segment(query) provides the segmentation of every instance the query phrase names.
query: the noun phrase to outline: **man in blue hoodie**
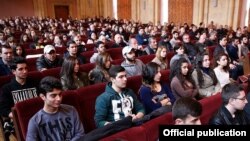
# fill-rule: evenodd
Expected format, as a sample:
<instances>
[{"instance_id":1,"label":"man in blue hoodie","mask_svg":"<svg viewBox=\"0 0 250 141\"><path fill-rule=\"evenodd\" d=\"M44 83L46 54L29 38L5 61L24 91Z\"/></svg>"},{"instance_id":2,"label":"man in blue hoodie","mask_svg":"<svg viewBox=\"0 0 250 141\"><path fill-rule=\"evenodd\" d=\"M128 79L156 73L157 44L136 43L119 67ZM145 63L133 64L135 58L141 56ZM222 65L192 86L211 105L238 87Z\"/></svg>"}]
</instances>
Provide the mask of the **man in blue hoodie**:
<instances>
[{"instance_id":1,"label":"man in blue hoodie","mask_svg":"<svg viewBox=\"0 0 250 141\"><path fill-rule=\"evenodd\" d=\"M95 108L96 112L95 113L95 117L96 126L98 127L102 127L115 121L121 120L122 119L128 116L131 116L133 121L134 120L139 119L143 117L145 113L144 107L143 106L138 100L136 96L132 90L127 88L126 87L127 81L126 72L124 68L120 66L112 66L109 71L111 79L111 83L110 81L106 86L105 92L103 93L97 98Z\"/></svg>"}]
</instances>

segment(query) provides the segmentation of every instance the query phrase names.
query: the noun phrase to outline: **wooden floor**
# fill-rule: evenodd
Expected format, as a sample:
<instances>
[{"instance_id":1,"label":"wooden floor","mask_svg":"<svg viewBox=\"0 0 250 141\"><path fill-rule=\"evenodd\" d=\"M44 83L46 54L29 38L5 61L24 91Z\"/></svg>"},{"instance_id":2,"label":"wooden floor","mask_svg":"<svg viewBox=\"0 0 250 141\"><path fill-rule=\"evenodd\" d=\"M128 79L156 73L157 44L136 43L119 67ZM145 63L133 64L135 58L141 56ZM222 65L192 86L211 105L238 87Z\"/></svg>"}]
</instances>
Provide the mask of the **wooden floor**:
<instances>
[{"instance_id":1,"label":"wooden floor","mask_svg":"<svg viewBox=\"0 0 250 141\"><path fill-rule=\"evenodd\" d=\"M0 130L0 141L4 141L3 132L1 127ZM10 141L17 141L17 140L12 134L10 137Z\"/></svg>"}]
</instances>

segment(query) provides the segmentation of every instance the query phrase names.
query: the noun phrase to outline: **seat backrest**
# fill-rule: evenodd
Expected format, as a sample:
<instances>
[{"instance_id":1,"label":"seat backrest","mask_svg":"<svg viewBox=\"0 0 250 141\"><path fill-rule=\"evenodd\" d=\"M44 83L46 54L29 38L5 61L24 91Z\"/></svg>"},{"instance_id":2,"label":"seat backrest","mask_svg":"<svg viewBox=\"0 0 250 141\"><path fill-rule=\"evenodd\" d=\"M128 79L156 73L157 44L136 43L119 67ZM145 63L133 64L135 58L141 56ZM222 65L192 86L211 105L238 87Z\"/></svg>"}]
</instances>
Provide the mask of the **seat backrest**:
<instances>
[{"instance_id":1,"label":"seat backrest","mask_svg":"<svg viewBox=\"0 0 250 141\"><path fill-rule=\"evenodd\" d=\"M61 67L56 67L58 68L53 68L42 71L43 76L52 76L57 78L60 79L60 75Z\"/></svg>"},{"instance_id":2,"label":"seat backrest","mask_svg":"<svg viewBox=\"0 0 250 141\"><path fill-rule=\"evenodd\" d=\"M137 59L139 59L145 64L149 63L150 62L154 59L155 55L156 54L151 54L149 55L145 55L137 57Z\"/></svg>"},{"instance_id":3,"label":"seat backrest","mask_svg":"<svg viewBox=\"0 0 250 141\"><path fill-rule=\"evenodd\" d=\"M95 51L91 50L93 51L89 51L83 52L80 54L85 57L86 61L86 63L90 63L90 59L92 55L93 55Z\"/></svg>"},{"instance_id":4,"label":"seat backrest","mask_svg":"<svg viewBox=\"0 0 250 141\"><path fill-rule=\"evenodd\" d=\"M80 65L79 71L80 70L82 72L84 72L89 73L91 69L92 70L95 66L95 63L86 63L88 64L84 64Z\"/></svg>"},{"instance_id":5,"label":"seat backrest","mask_svg":"<svg viewBox=\"0 0 250 141\"><path fill-rule=\"evenodd\" d=\"M161 116L157 117L156 118L149 121L143 124L142 123L142 127L145 129L145 133L147 137L147 139L149 141L156 141L158 139L159 135L159 125L173 125L174 123L173 119L172 118L172 113L170 112L168 113L167 113Z\"/></svg>"},{"instance_id":6,"label":"seat backrest","mask_svg":"<svg viewBox=\"0 0 250 141\"><path fill-rule=\"evenodd\" d=\"M37 58L28 58L26 59L27 63L29 72L30 71L37 71L36 64L36 62Z\"/></svg>"},{"instance_id":7,"label":"seat backrest","mask_svg":"<svg viewBox=\"0 0 250 141\"><path fill-rule=\"evenodd\" d=\"M120 47L118 48L113 48L107 49L107 54L108 52L113 60L119 59L122 59L123 58L122 53L122 49L124 48Z\"/></svg>"},{"instance_id":8,"label":"seat backrest","mask_svg":"<svg viewBox=\"0 0 250 141\"><path fill-rule=\"evenodd\" d=\"M106 83L98 83L100 84L91 85L84 87L80 88L77 90L77 94L79 94L80 98L80 105L83 115L83 120L82 118L84 128L86 133L87 133L96 128L94 119L95 109L95 102L97 97L105 91L105 87Z\"/></svg>"},{"instance_id":9,"label":"seat backrest","mask_svg":"<svg viewBox=\"0 0 250 141\"><path fill-rule=\"evenodd\" d=\"M204 98L199 101L202 105L202 110L203 108L202 114L200 120L201 118L201 123L204 125L208 124L209 121L218 110L222 104L222 98L220 93L217 94L206 98Z\"/></svg>"}]
</instances>

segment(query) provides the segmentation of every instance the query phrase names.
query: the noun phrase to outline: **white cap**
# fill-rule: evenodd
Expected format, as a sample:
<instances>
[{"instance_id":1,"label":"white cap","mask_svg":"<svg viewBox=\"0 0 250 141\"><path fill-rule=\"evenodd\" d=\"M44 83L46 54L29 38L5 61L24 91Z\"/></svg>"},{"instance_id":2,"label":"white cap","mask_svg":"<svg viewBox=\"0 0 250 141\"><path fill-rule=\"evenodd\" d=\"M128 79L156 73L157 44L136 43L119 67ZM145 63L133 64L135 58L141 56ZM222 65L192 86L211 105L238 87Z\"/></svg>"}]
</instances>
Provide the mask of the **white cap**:
<instances>
[{"instance_id":1,"label":"white cap","mask_svg":"<svg viewBox=\"0 0 250 141\"><path fill-rule=\"evenodd\" d=\"M44 48L44 54L48 53L53 50L56 51L54 47L55 46L50 45L46 45Z\"/></svg>"},{"instance_id":2,"label":"white cap","mask_svg":"<svg viewBox=\"0 0 250 141\"><path fill-rule=\"evenodd\" d=\"M131 51L133 48L129 46L125 46L122 51L122 55L125 55L127 53L131 52Z\"/></svg>"}]
</instances>

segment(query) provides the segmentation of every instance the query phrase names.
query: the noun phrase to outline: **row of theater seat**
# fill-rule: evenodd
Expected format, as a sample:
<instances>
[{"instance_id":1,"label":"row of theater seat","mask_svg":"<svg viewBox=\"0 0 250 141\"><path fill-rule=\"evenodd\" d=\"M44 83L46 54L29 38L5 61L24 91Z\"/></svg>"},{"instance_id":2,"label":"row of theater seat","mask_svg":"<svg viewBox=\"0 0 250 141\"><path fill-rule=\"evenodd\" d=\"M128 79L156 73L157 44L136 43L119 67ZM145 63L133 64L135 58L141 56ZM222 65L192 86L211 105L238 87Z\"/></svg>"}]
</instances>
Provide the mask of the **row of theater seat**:
<instances>
[{"instance_id":1,"label":"row of theater seat","mask_svg":"<svg viewBox=\"0 0 250 141\"><path fill-rule=\"evenodd\" d=\"M174 121L172 118L172 113L170 112L171 113L167 113L161 116L151 120L139 126L130 128L112 135L107 137L103 139L100 140L103 141L109 141L119 139L127 140L128 141L138 140L143 141L155 141L158 139L159 133L159 125L173 125ZM199 101L202 105L203 110L202 112L201 119L202 125L204 125L208 124L209 120L216 112L222 103L221 94L217 93L219 94L206 98L205 98Z\"/></svg>"},{"instance_id":2,"label":"row of theater seat","mask_svg":"<svg viewBox=\"0 0 250 141\"><path fill-rule=\"evenodd\" d=\"M42 80L40 79L46 76L53 76L57 78L60 78L60 73L61 67L57 67L59 68L54 68L46 70L42 72L36 71L29 71L28 76L30 78L34 80ZM91 70L95 67L95 64L93 63L86 63L88 64L84 64L80 65L80 71L88 73ZM13 76L14 75L9 75L7 76L1 76L0 79L0 88L5 84L6 84L10 81ZM142 56L138 57L142 62L146 64L147 63L151 61L155 56L156 55L144 55L146 56ZM116 59L111 62L111 64L116 65L120 65L123 60L124 59Z\"/></svg>"},{"instance_id":3,"label":"row of theater seat","mask_svg":"<svg viewBox=\"0 0 250 141\"><path fill-rule=\"evenodd\" d=\"M95 101L98 96L105 91L105 87L106 83L100 83L98 84L92 85L84 87L82 87L76 90L63 92L63 103L67 104L72 105L76 108L79 114L81 120L84 125L85 131L87 133L95 129L94 117L95 109L94 110L95 105ZM43 105L43 101L39 98L33 98L35 99L31 99L21 102L17 103L12 109L12 111L14 115L14 122L16 130L16 133L18 140L25 140L25 138L27 131L28 122L31 117L40 109L41 109ZM128 78L127 87L132 89L137 95L138 97L138 91L142 83L142 77L140 76L135 76ZM170 84L169 83L169 76L170 72L169 70L166 70L162 71L162 82Z\"/></svg>"}]
</instances>

